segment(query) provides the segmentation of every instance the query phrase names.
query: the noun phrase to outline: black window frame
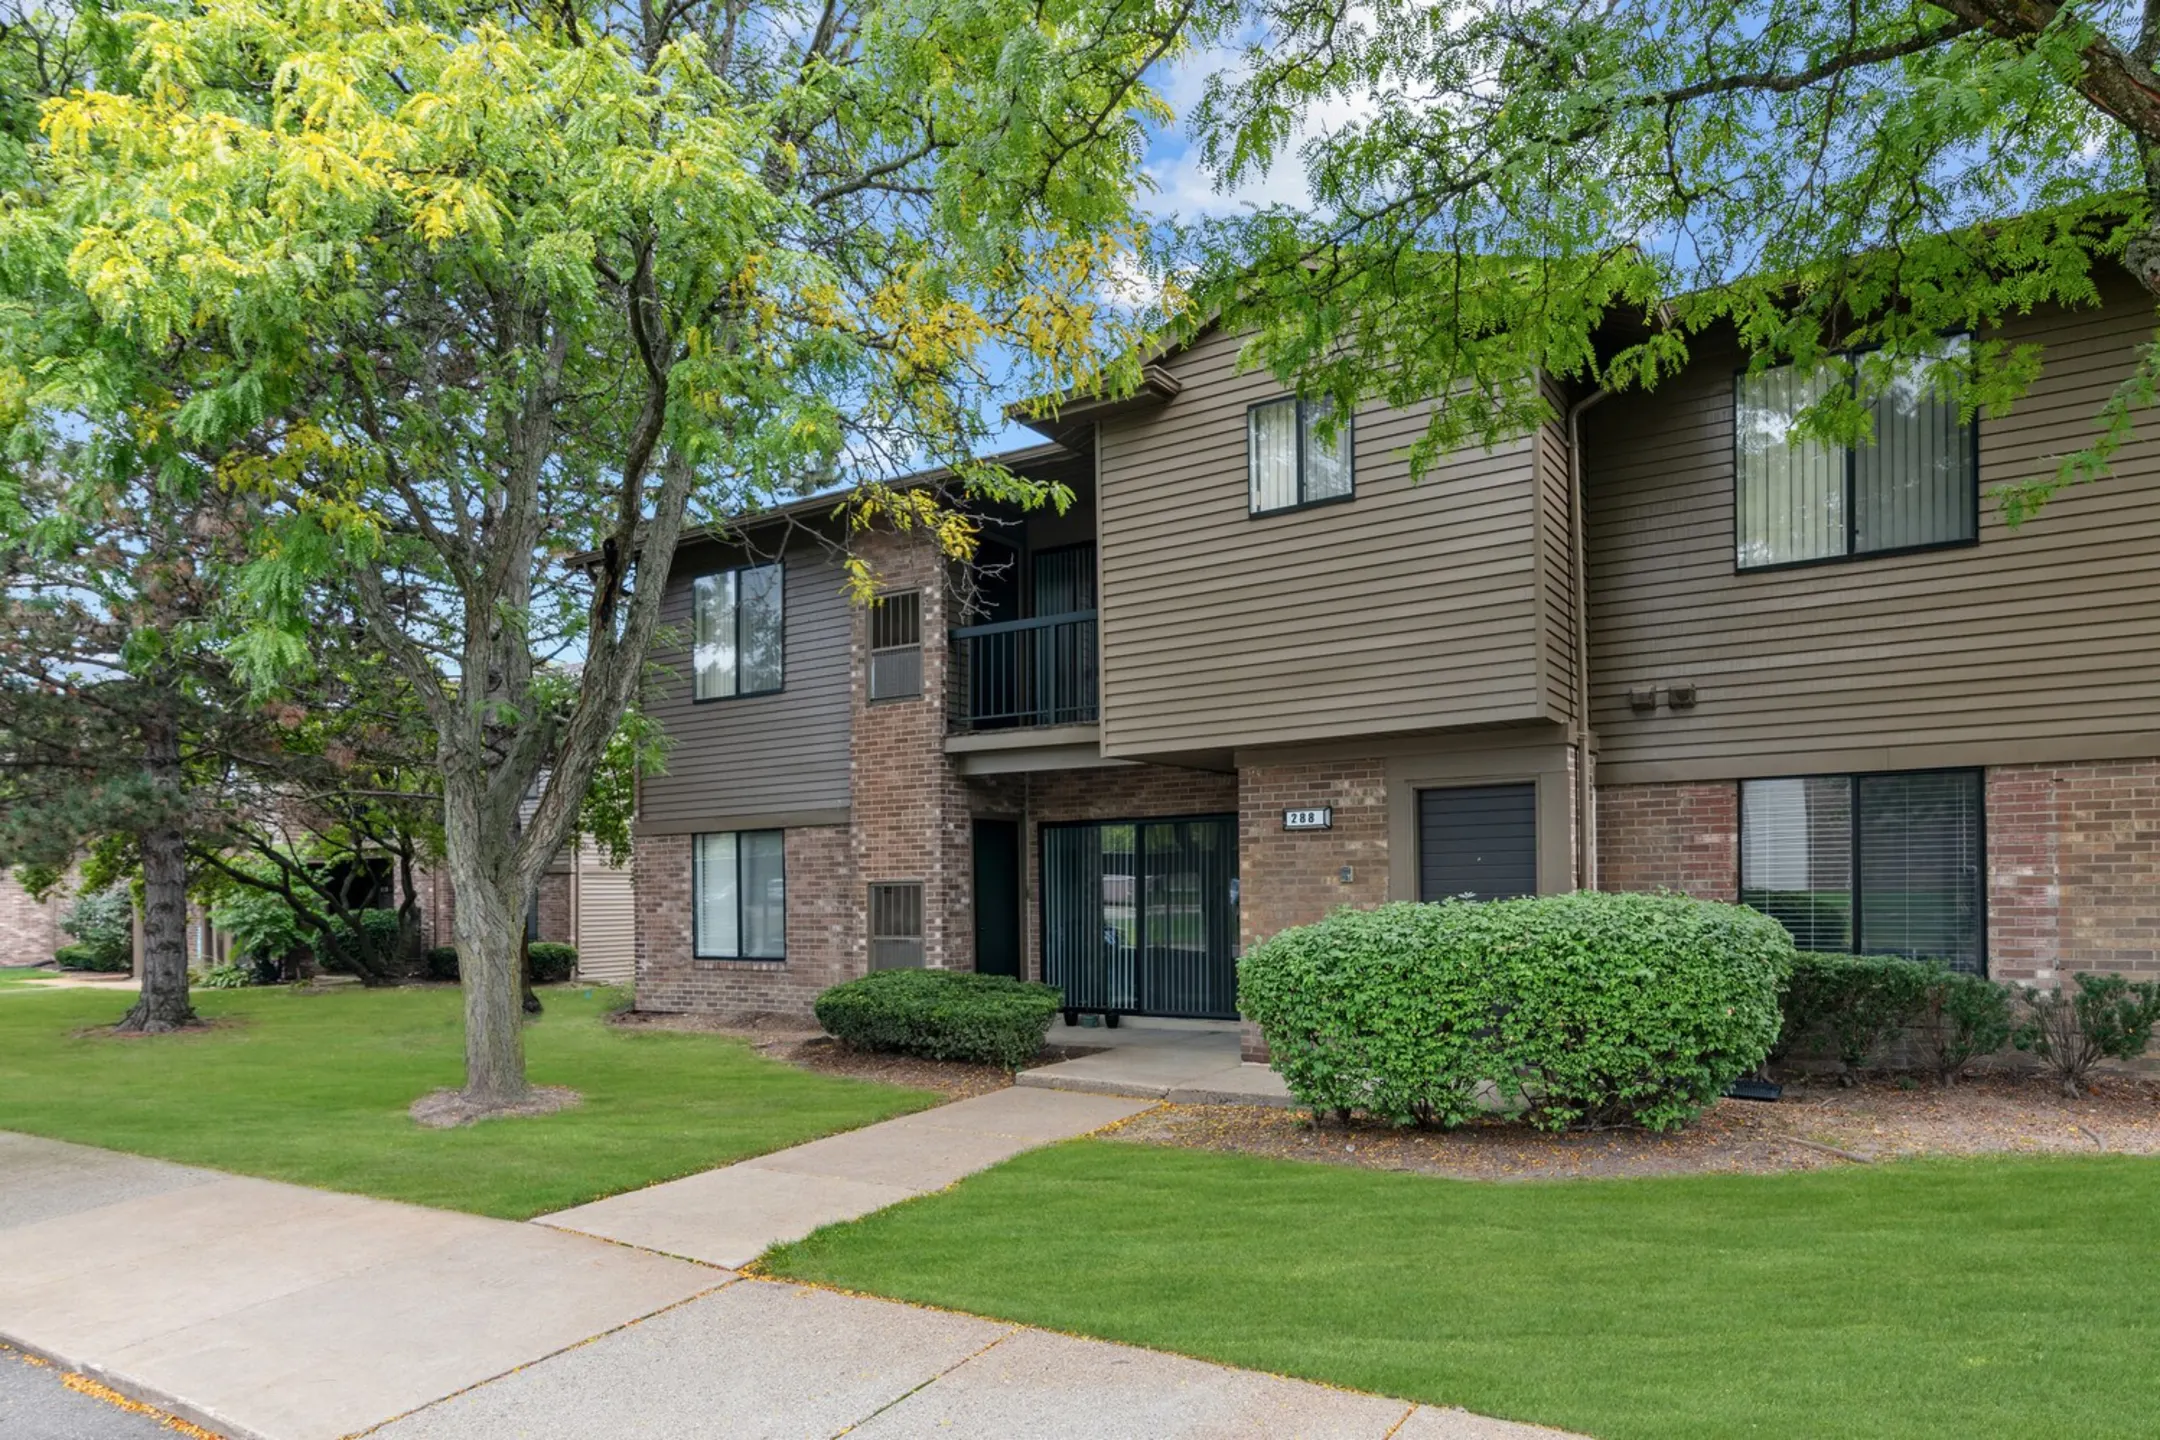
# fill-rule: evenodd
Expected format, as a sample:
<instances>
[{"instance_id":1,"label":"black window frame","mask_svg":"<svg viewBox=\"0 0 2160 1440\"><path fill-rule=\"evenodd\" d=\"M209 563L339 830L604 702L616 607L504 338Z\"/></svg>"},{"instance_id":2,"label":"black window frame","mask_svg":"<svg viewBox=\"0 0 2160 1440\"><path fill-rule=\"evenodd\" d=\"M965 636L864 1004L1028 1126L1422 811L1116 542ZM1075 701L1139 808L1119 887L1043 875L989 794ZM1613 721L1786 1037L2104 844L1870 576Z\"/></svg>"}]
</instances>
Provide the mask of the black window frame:
<instances>
[{"instance_id":1,"label":"black window frame","mask_svg":"<svg viewBox=\"0 0 2160 1440\"><path fill-rule=\"evenodd\" d=\"M692 836L690 903L692 914L692 956L694 960L765 964L783 964L787 962L788 887L785 829L765 827L759 829L698 832ZM745 909L744 837L765 835L779 836L782 886L780 949L776 955L742 953L744 938L748 932ZM701 900L699 881L699 842L709 836L729 835L736 839L736 953L717 953L707 951L702 922L704 907Z\"/></svg>"},{"instance_id":2,"label":"black window frame","mask_svg":"<svg viewBox=\"0 0 2160 1440\"><path fill-rule=\"evenodd\" d=\"M787 572L785 559L775 559L702 571L691 578L691 700L693 704L721 703L781 694L785 691L787 671ZM705 696L697 695L698 672L696 663L697 625L697 582L722 575L738 576L735 585L735 660L737 688L732 694ZM747 691L741 689L741 658L744 652L742 630L741 573L771 568L779 572L780 619L778 643L779 682L769 688Z\"/></svg>"},{"instance_id":3,"label":"black window frame","mask_svg":"<svg viewBox=\"0 0 2160 1440\"><path fill-rule=\"evenodd\" d=\"M923 668L925 649L923 641L924 623L923 591L919 586L880 593L875 596L866 616L864 694L866 704L879 705L906 703L923 700L927 693ZM910 650L916 653L915 688L902 693L878 694L876 684L878 656L904 653ZM887 604L898 599L908 599L913 612L915 638L912 643L877 645L879 615Z\"/></svg>"},{"instance_id":4,"label":"black window frame","mask_svg":"<svg viewBox=\"0 0 2160 1440\"><path fill-rule=\"evenodd\" d=\"M1306 499L1306 426L1307 408L1316 402L1292 391L1252 402L1246 407L1247 492L1249 520L1288 515L1331 505L1348 503L1356 498L1357 454L1355 440L1355 406L1351 407L1342 422L1342 437L1345 443L1349 486L1342 494L1312 499ZM1253 508L1252 461L1253 415L1260 409L1282 404L1294 401L1296 421L1297 501L1293 504L1262 509Z\"/></svg>"},{"instance_id":5,"label":"black window frame","mask_svg":"<svg viewBox=\"0 0 2160 1440\"><path fill-rule=\"evenodd\" d=\"M1735 866L1735 899L1745 893L1746 815L1744 788L1748 783L1765 781L1842 779L1849 784L1847 855L1850 869L1850 947L1837 951L1800 947L1812 953L1868 955L1918 959L1893 950L1866 950L1861 947L1865 902L1862 883L1862 831L1865 813L1860 799L1862 780L1933 775L1970 776L1976 787L1975 838L1978 861L1975 883L1977 942L1975 974L1988 979L1991 970L1989 908L1989 865L1986 770L1977 766L1933 766L1912 769L1808 772L1804 774L1751 776L1736 783Z\"/></svg>"},{"instance_id":6,"label":"black window frame","mask_svg":"<svg viewBox=\"0 0 2160 1440\"><path fill-rule=\"evenodd\" d=\"M1967 435L1967 480L1973 531L1969 537L1864 551L1855 549L1857 520L1857 444L1843 444L1843 509L1845 549L1842 553L1755 565L1742 565L1739 555L1741 477L1741 439L1738 419L1741 380L1758 373L1747 365L1734 369L1731 402L1733 477L1730 500L1731 542L1728 548L1734 575L1756 575L1975 547L1980 544L1979 414L1964 422ZM1874 346L1832 352L1832 358L1850 358L1874 352ZM1938 337L1944 340L1961 339L1972 342L1971 332L1953 331ZM1857 374L1846 377L1848 388L1857 386ZM1790 364L1769 369L1790 368Z\"/></svg>"}]
</instances>

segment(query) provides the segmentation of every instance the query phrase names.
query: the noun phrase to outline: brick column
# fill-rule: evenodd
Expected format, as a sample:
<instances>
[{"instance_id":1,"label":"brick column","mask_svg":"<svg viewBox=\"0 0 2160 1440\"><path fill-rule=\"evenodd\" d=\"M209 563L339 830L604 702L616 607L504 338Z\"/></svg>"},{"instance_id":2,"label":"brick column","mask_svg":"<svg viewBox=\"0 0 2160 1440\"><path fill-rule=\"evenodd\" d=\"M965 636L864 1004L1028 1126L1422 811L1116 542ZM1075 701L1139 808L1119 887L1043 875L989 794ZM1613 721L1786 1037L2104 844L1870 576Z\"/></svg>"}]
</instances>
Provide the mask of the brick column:
<instances>
[{"instance_id":1,"label":"brick column","mask_svg":"<svg viewBox=\"0 0 2160 1440\"><path fill-rule=\"evenodd\" d=\"M965 784L944 750L951 685L948 633L953 613L947 566L929 537L919 534L872 533L859 538L855 550L875 571L880 593L914 589L921 596L922 694L917 698L872 703L868 697L869 610L858 606L852 624L852 719L851 756L852 854L856 878L855 910L866 912L868 885L883 882L919 882L924 888L924 963L931 968L973 969L970 801Z\"/></svg>"}]
</instances>

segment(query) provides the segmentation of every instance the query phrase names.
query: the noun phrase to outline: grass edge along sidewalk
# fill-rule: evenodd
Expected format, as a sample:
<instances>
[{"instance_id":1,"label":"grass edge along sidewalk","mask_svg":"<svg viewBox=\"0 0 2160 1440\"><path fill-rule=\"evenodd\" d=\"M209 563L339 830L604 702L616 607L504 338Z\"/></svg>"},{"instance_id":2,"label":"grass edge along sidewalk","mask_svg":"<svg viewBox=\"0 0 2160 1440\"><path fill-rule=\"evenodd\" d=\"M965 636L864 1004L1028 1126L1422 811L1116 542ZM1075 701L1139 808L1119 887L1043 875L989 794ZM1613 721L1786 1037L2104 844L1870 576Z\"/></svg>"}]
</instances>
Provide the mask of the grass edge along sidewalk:
<instances>
[{"instance_id":1,"label":"grass edge along sidewalk","mask_svg":"<svg viewBox=\"0 0 2160 1440\"><path fill-rule=\"evenodd\" d=\"M768 1273L1622 1440L1733 1436L1964 1437L1981 1434L2150 1435L2150 1338L2160 1331L2160 1243L2160 1160L2120 1157L1920 1161L1789 1175L1478 1183L1098 1140L1039 1149L935 1194L774 1249L760 1267Z\"/></svg>"},{"instance_id":2,"label":"grass edge along sidewalk","mask_svg":"<svg viewBox=\"0 0 2160 1440\"><path fill-rule=\"evenodd\" d=\"M525 1030L532 1080L577 1089L582 1103L555 1116L487 1121L455 1130L423 1130L405 1113L412 1099L461 1078L459 995L454 988L198 991L194 1001L211 1028L172 1036L118 1037L99 1030L119 1015L115 995L75 990L11 997L0 1009L0 1128L239 1173L510 1219L524 1219L926 1108L941 1098L930 1092L815 1074L757 1055L741 1040L705 1034L621 1029L603 1023L620 992L570 985L545 990L547 1011Z\"/></svg>"}]
</instances>

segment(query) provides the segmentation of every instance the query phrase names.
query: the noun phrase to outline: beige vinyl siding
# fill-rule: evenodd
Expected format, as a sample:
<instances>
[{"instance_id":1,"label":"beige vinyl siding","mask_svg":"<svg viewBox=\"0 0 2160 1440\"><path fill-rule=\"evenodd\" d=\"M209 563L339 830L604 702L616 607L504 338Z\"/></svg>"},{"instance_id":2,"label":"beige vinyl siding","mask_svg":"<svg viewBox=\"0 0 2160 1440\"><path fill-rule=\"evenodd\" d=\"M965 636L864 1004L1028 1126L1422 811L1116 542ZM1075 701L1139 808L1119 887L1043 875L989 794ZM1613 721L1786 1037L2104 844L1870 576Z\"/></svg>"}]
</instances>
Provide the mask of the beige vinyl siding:
<instances>
[{"instance_id":1,"label":"beige vinyl siding","mask_svg":"<svg viewBox=\"0 0 2160 1440\"><path fill-rule=\"evenodd\" d=\"M2007 328L2005 338L2047 345L2042 379L2008 417L1980 421L1980 544L1970 547L1747 574L1734 573L1732 407L1735 349L1704 342L1690 368L1650 396L1617 396L1586 415L1594 721L1601 738L1601 777L1606 783L2153 754L2160 744L2160 435L2122 451L2113 478L2064 493L2014 535L1985 492L2003 482L2045 474L2091 435L2096 411L2151 331L2150 301L2119 285L2105 308L2032 317ZM1628 705L1628 687L1692 681L1701 694L1694 712L1636 715Z\"/></svg>"},{"instance_id":2,"label":"beige vinyl siding","mask_svg":"<svg viewBox=\"0 0 2160 1440\"><path fill-rule=\"evenodd\" d=\"M1103 748L1107 756L1128 757L1540 718L1546 706L1540 687L1539 501L1532 442L1453 456L1413 486L1404 453L1425 425L1423 414L1364 407L1354 419L1355 498L1255 519L1248 514L1246 407L1282 392L1266 373L1237 374L1234 339L1215 332L1169 362L1185 386L1181 395L1157 409L1103 423L1098 432Z\"/></svg>"},{"instance_id":3,"label":"beige vinyl siding","mask_svg":"<svg viewBox=\"0 0 2160 1440\"><path fill-rule=\"evenodd\" d=\"M630 866L613 867L591 841L581 842L576 857L574 901L575 943L578 952L577 979L590 983L630 985L634 979L635 903Z\"/></svg>"},{"instance_id":4,"label":"beige vinyl siding","mask_svg":"<svg viewBox=\"0 0 2160 1440\"><path fill-rule=\"evenodd\" d=\"M804 539L786 550L784 593L784 684L779 693L696 702L691 699L690 631L691 585L695 577L747 561L742 552L706 541L685 546L673 567L662 618L668 641L653 657L669 673L648 687L645 704L672 740L665 774L645 776L640 788L639 829L651 834L687 833L729 827L736 818L839 809L849 804L851 614L839 571L816 541Z\"/></svg>"},{"instance_id":5,"label":"beige vinyl siding","mask_svg":"<svg viewBox=\"0 0 2160 1440\"><path fill-rule=\"evenodd\" d=\"M1542 386L1545 399L1558 417L1538 428L1535 453L1539 502L1539 590L1543 607L1541 682L1548 716L1557 720L1572 720L1574 707L1572 674L1576 644L1571 563L1572 534L1569 463L1564 417L1570 400L1561 386L1547 379Z\"/></svg>"}]
</instances>

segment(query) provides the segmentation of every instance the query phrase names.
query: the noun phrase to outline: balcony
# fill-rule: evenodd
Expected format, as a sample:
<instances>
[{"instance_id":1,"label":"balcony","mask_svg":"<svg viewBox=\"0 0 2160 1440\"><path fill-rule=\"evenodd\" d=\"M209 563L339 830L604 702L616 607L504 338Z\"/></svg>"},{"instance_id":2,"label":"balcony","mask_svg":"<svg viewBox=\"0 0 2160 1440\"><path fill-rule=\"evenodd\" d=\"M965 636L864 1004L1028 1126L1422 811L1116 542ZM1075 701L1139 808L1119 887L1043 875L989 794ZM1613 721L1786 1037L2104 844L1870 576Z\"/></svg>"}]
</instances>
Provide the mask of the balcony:
<instances>
[{"instance_id":1,"label":"balcony","mask_svg":"<svg viewBox=\"0 0 2160 1440\"><path fill-rule=\"evenodd\" d=\"M967 734L1096 724L1098 709L1097 613L1091 609L1013 621L959 628L952 631L955 688L950 722L955 733Z\"/></svg>"}]
</instances>

